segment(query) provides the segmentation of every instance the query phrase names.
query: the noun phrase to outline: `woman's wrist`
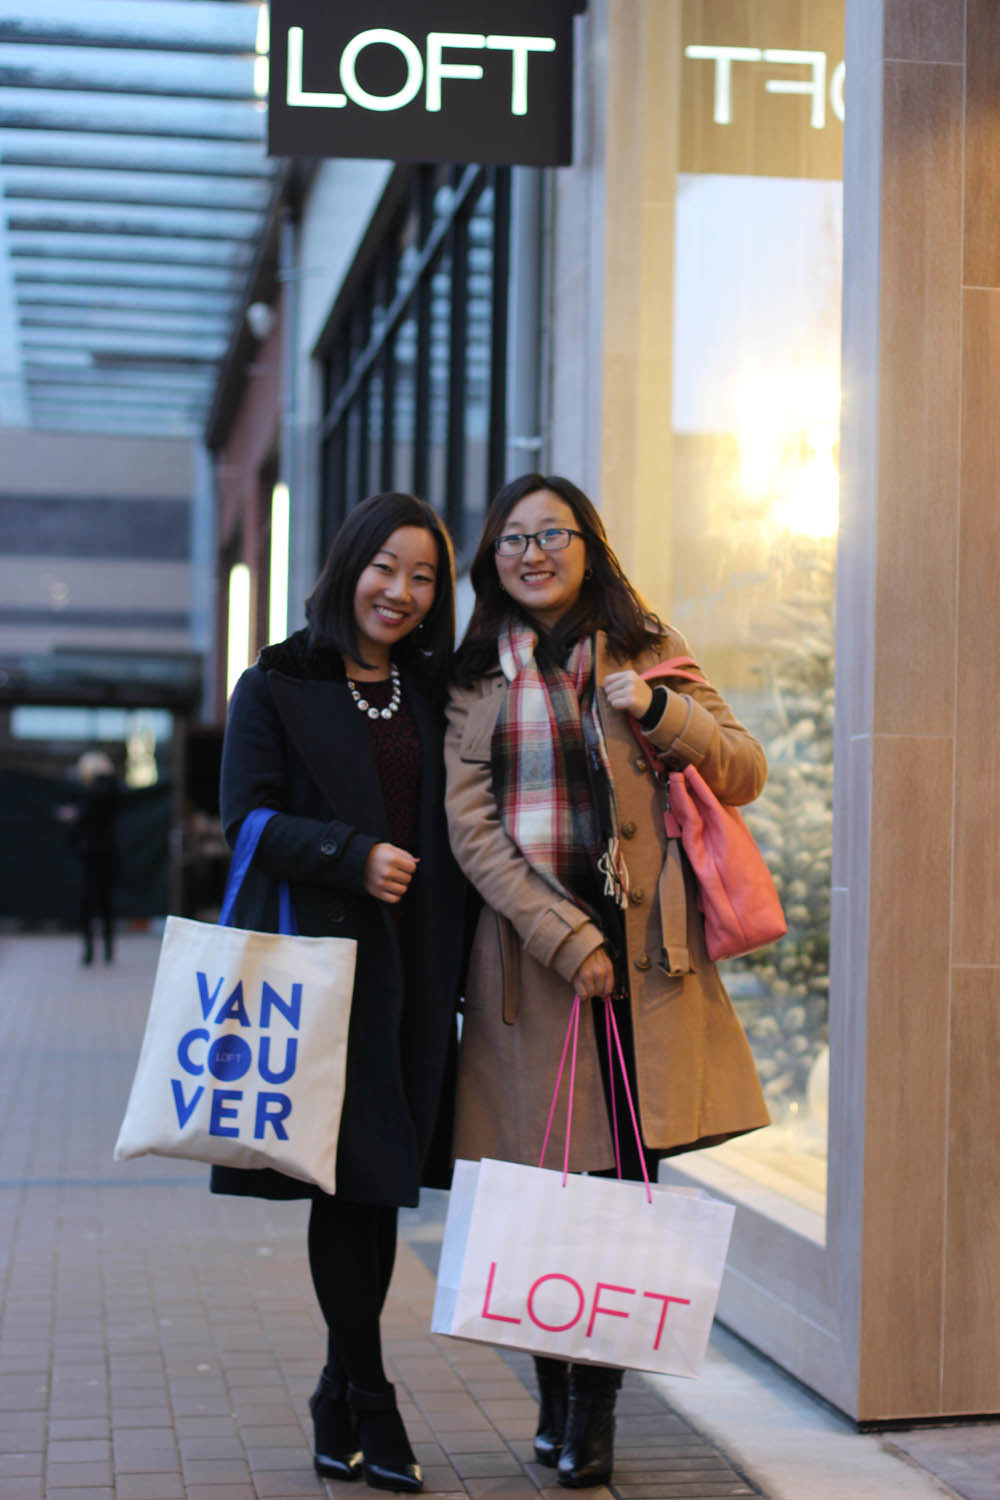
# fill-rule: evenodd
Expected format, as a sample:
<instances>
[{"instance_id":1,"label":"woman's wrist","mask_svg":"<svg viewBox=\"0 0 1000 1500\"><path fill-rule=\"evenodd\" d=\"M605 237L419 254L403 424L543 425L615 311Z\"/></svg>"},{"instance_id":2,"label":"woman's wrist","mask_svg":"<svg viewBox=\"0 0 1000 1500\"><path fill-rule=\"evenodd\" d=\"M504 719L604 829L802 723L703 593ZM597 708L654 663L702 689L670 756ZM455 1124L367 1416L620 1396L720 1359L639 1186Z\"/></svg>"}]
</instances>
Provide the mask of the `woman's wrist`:
<instances>
[{"instance_id":1,"label":"woman's wrist","mask_svg":"<svg viewBox=\"0 0 1000 1500\"><path fill-rule=\"evenodd\" d=\"M641 730L647 731L656 727L665 712L668 698L668 690L664 684L657 684L652 689L652 696L650 706L637 722Z\"/></svg>"}]
</instances>

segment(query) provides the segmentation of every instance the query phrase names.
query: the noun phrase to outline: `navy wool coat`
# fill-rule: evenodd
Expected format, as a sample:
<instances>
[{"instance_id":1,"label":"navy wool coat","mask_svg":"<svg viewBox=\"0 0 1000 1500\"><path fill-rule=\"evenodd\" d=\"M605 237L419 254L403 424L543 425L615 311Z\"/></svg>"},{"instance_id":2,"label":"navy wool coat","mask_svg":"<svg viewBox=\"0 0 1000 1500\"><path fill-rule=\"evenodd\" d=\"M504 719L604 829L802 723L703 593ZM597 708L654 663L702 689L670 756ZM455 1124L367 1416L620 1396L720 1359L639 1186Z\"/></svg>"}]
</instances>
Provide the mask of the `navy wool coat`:
<instances>
[{"instance_id":1,"label":"navy wool coat","mask_svg":"<svg viewBox=\"0 0 1000 1500\"><path fill-rule=\"evenodd\" d=\"M443 711L431 702L418 676L402 669L402 690L419 727L422 751L418 869L401 904L392 907L368 895L362 886L365 861L375 842L391 841L368 724L351 699L341 656L311 644L305 629L263 651L256 665L244 672L232 696L222 758L221 813L226 839L233 845L245 814L257 806L277 809L266 826L236 902L235 926L276 932L278 882L287 881L302 935L351 937L358 943L343 1110L336 1165L337 1195L349 1201L409 1206L417 1204L421 1180L447 1186L453 1094L455 1024L463 938L464 881L450 853L444 812ZM212 1191L275 1198L313 1197L320 1191L276 1171L214 1167Z\"/></svg>"}]
</instances>

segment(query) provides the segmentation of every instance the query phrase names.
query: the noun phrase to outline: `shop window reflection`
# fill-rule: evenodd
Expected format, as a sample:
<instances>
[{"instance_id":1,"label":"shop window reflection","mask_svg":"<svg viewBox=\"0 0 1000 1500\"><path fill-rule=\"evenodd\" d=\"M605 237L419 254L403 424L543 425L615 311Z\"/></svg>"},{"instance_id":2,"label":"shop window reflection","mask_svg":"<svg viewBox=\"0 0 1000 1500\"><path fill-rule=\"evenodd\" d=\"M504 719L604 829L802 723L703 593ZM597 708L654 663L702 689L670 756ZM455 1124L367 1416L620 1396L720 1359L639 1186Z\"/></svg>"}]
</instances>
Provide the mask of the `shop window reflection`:
<instances>
[{"instance_id":1,"label":"shop window reflection","mask_svg":"<svg viewBox=\"0 0 1000 1500\"><path fill-rule=\"evenodd\" d=\"M840 116L825 110L821 129L803 91L775 87L772 75L799 76L775 51L790 8L765 2L735 41L721 13L710 22L704 7L684 6L685 65L682 72L680 170L676 179L673 399L673 620L695 646L710 675L767 751L771 771L765 794L744 814L769 862L787 913L788 935L771 948L725 966L725 980L748 1033L775 1125L770 1129L714 1149L710 1155L821 1214L825 1211L834 683L834 549L837 524L842 213ZM838 61L843 55L843 0L791 7L810 48ZM713 49L738 42L748 50L733 72L732 108L720 112Z\"/></svg>"}]
</instances>

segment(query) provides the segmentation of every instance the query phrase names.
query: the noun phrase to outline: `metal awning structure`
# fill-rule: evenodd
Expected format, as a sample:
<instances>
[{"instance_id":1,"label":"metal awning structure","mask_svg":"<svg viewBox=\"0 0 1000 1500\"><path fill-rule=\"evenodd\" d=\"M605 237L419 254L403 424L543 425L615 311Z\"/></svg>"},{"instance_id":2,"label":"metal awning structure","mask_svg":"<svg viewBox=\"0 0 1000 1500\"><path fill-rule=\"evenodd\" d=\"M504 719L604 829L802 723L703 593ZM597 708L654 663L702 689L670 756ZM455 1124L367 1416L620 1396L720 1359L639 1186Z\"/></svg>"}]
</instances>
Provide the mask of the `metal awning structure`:
<instances>
[{"instance_id":1,"label":"metal awning structure","mask_svg":"<svg viewBox=\"0 0 1000 1500\"><path fill-rule=\"evenodd\" d=\"M267 218L277 167L264 153L267 46L266 5L233 0L0 0L0 423L82 431L191 436L201 433Z\"/></svg>"}]
</instances>

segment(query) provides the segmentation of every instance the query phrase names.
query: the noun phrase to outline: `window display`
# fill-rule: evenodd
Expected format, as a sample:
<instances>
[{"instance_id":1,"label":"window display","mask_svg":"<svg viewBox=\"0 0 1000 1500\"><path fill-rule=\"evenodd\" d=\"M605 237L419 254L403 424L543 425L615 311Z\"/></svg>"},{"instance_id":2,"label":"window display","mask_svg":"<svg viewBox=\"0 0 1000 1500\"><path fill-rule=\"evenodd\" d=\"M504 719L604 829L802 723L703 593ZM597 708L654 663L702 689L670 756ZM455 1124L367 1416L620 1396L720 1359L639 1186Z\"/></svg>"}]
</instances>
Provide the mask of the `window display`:
<instances>
[{"instance_id":1,"label":"window display","mask_svg":"<svg viewBox=\"0 0 1000 1500\"><path fill-rule=\"evenodd\" d=\"M775 1127L716 1149L712 1157L821 1212L826 1176L830 879L832 835L834 667L834 548L837 522L842 211L843 2L821 5L755 4L733 29L731 7L684 6L680 166L676 182L673 396L673 622L687 634L713 680L767 749L770 771L766 792L745 814L772 871L788 916L788 935L777 945L725 966L725 980L749 1035Z\"/></svg>"}]
</instances>

